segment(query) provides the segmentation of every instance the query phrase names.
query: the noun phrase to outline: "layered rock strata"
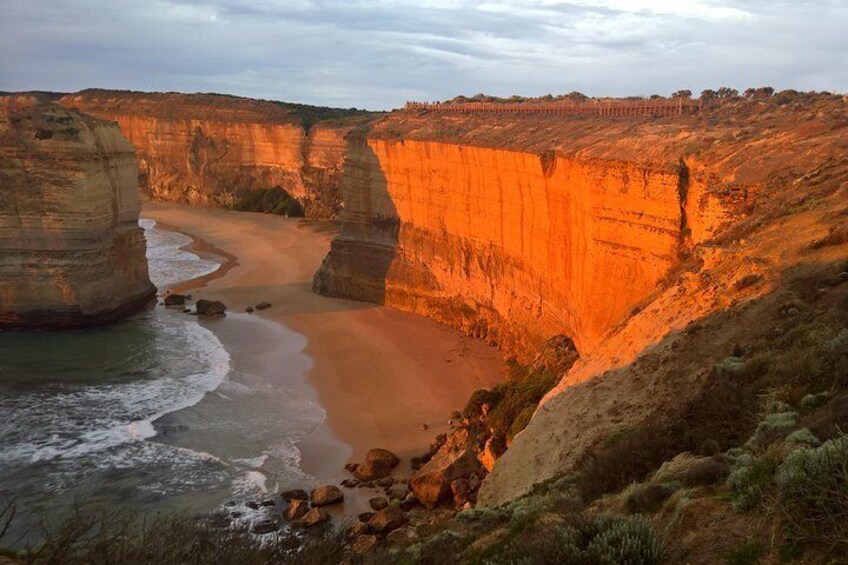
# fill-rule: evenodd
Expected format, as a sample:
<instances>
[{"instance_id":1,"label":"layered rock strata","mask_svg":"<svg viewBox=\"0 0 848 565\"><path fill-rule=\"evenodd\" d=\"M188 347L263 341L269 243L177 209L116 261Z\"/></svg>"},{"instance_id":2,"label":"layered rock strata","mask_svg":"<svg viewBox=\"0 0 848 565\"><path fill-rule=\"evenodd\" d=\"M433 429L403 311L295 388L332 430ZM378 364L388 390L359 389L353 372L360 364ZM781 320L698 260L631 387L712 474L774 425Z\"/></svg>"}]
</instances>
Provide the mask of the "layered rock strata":
<instances>
[{"instance_id":1,"label":"layered rock strata","mask_svg":"<svg viewBox=\"0 0 848 565\"><path fill-rule=\"evenodd\" d=\"M605 159L579 159L550 152L541 154L419 140L358 139L349 144L344 194L343 228L315 281L316 290L324 294L377 302L425 315L501 346L512 355L527 357L550 336L571 335L580 351L592 349L608 329L618 323L656 288L694 237L714 229L700 215L690 220L687 213L689 184L688 171L684 163L643 164Z\"/></svg>"},{"instance_id":2,"label":"layered rock strata","mask_svg":"<svg viewBox=\"0 0 848 565\"><path fill-rule=\"evenodd\" d=\"M0 110L0 289L0 327L7 329L53 329L95 325L114 321L141 309L155 298L155 290L148 277L144 235L138 224L140 207L135 156L132 146L113 123L76 112L54 104L28 106L19 110L10 106Z\"/></svg>"},{"instance_id":3,"label":"layered rock strata","mask_svg":"<svg viewBox=\"0 0 848 565\"><path fill-rule=\"evenodd\" d=\"M269 102L212 94L144 93L93 90L67 95L59 101L63 105L115 121L137 150L140 186L152 199L219 207L234 207L249 190L280 187L303 203L308 216L319 218L334 216L338 209L345 148L344 135L352 125L341 122L319 122L305 127L303 117L285 105Z\"/></svg>"}]
</instances>

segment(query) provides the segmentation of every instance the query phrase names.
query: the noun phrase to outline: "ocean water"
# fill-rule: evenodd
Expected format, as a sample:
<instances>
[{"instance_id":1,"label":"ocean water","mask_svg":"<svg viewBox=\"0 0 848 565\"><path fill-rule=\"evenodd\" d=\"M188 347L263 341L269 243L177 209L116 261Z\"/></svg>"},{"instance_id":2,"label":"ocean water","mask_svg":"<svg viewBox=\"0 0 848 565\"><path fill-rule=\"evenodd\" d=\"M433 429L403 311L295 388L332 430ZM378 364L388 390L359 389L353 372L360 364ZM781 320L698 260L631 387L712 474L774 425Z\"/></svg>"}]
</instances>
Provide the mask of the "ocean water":
<instances>
[{"instance_id":1,"label":"ocean water","mask_svg":"<svg viewBox=\"0 0 848 565\"><path fill-rule=\"evenodd\" d=\"M305 337L248 315L232 314L225 320L230 332L249 331L260 339L273 339L281 373L272 383L251 372L250 367L237 367L216 334L195 317L158 306L118 324L101 329L35 334L0 332L0 508L9 500L16 504L17 516L1 545L24 546L37 543L42 527L48 527L77 505L94 505L137 512L207 512L261 498L265 493L309 480L300 469L297 443L323 422L325 414L301 379L311 362L304 353ZM151 278L159 289L213 272L219 265L184 250L191 238L156 228L153 220L141 220L147 239Z\"/></svg>"}]
</instances>

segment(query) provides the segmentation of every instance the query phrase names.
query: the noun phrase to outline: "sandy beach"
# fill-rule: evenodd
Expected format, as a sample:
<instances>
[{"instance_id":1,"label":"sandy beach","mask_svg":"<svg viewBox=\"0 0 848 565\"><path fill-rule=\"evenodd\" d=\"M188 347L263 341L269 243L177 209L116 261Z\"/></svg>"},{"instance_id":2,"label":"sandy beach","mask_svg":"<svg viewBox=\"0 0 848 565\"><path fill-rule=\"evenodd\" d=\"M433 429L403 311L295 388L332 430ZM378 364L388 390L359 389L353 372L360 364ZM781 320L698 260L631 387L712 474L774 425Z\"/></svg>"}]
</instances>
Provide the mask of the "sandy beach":
<instances>
[{"instance_id":1,"label":"sandy beach","mask_svg":"<svg viewBox=\"0 0 848 565\"><path fill-rule=\"evenodd\" d=\"M197 238L191 251L223 261L222 270L176 290L192 292L194 298L220 299L232 314L221 321L201 322L218 336L232 355L234 370L248 371L260 378L273 379L284 359L275 352L275 332L295 332L307 338L304 352L311 360L311 368L305 369L305 385L326 413L326 421L296 446L301 454L301 469L317 482L336 482L348 476L343 467L346 462L360 460L371 447L391 449L403 460L396 476L408 476L410 457L422 453L438 432L446 430L450 412L462 408L473 390L494 385L504 377L501 354L489 346L423 318L371 304L328 298L311 293L311 279L327 252L334 230L330 225L261 214L197 208L163 203L145 203L142 216ZM251 324L244 309L260 302L271 302L272 308L249 315L274 323ZM357 493L347 505L347 512L357 511L362 506L362 493Z\"/></svg>"}]
</instances>

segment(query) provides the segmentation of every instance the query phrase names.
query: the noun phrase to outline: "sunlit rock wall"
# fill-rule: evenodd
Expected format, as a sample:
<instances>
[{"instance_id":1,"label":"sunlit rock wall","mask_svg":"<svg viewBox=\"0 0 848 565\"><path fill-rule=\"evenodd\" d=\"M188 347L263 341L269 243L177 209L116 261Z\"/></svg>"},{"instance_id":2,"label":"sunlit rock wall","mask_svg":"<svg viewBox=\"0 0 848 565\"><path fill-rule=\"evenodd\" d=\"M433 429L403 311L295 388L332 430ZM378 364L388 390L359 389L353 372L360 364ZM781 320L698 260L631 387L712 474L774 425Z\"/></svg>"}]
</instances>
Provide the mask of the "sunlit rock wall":
<instances>
[{"instance_id":1,"label":"sunlit rock wall","mask_svg":"<svg viewBox=\"0 0 848 565\"><path fill-rule=\"evenodd\" d=\"M0 108L0 328L47 329L92 325L114 321L142 308L155 297L155 290L148 277L143 230L138 226L139 200L134 149L113 123L72 111L57 105L35 105L22 109Z\"/></svg>"}]
</instances>

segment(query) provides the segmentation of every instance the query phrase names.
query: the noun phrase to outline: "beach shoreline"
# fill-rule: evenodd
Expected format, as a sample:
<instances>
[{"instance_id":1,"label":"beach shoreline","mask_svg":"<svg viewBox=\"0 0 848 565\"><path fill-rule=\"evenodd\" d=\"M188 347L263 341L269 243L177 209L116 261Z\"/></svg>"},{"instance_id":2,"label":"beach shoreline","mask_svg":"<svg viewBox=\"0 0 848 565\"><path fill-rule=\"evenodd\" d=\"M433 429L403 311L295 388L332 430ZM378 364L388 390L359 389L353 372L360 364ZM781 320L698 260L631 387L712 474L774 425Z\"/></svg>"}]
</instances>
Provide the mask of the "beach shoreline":
<instances>
[{"instance_id":1,"label":"beach shoreline","mask_svg":"<svg viewBox=\"0 0 848 565\"><path fill-rule=\"evenodd\" d=\"M372 304L329 298L311 293L311 279L326 253L335 230L331 225L262 214L198 208L153 202L143 204L142 217L155 220L160 228L181 232L194 242L185 249L223 264L216 272L173 286L171 291L224 302L233 320L239 320L240 331L231 331L226 319L200 322L219 337L234 359L234 365L257 374L261 378L274 379L281 360L274 354L273 326L245 325L243 321L253 318L275 324L279 332L293 331L306 337L304 352L313 362L302 377L326 415L324 422L296 445L300 453L300 468L313 480L280 488L307 488L321 484L337 484L350 476L344 469L344 463L361 460L369 448L380 447L394 451L403 461L394 476L404 479L410 474L410 458L424 453L435 435L447 431L450 412L461 409L473 390L489 387L504 379L501 355L491 347L427 319ZM368 489L346 489L345 515L367 510ZM244 310L261 302L271 302L272 308L249 315Z\"/></svg>"}]
</instances>

